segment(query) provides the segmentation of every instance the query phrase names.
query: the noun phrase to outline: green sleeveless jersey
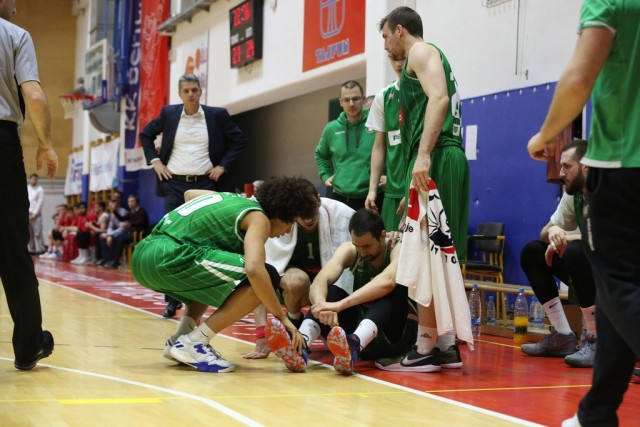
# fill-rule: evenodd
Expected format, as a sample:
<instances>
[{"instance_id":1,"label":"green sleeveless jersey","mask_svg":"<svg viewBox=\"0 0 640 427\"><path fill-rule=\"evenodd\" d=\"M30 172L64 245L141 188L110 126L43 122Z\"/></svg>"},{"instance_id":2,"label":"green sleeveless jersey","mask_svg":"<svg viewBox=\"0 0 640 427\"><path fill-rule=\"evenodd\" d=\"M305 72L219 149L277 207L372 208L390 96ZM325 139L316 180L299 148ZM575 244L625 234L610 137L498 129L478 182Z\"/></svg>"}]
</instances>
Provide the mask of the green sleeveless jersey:
<instances>
[{"instance_id":1,"label":"green sleeveless jersey","mask_svg":"<svg viewBox=\"0 0 640 427\"><path fill-rule=\"evenodd\" d=\"M288 267L295 267L301 269L311 276L315 277L321 269L321 262L319 238L319 233L317 230L310 233L306 232L302 227L298 227L296 244L290 261L289 262Z\"/></svg>"},{"instance_id":2,"label":"green sleeveless jersey","mask_svg":"<svg viewBox=\"0 0 640 427\"><path fill-rule=\"evenodd\" d=\"M400 111L399 118L401 136L408 160L417 153L424 128L424 119L427 106L429 100L416 76L406 72L408 60L403 69L400 81ZM461 110L460 99L457 89L457 83L447 58L438 47L428 42L431 47L436 48L440 54L446 80L449 99L449 105L442 129L434 148L439 148L451 145L462 146L461 123Z\"/></svg>"},{"instance_id":3,"label":"green sleeveless jersey","mask_svg":"<svg viewBox=\"0 0 640 427\"><path fill-rule=\"evenodd\" d=\"M391 250L387 248L386 249L384 260L378 269L372 267L370 263L360 256L359 252L357 252L356 258L350 269L354 278L353 287L353 291L356 291L368 283L373 278L382 272L390 263Z\"/></svg>"},{"instance_id":4,"label":"green sleeveless jersey","mask_svg":"<svg viewBox=\"0 0 640 427\"><path fill-rule=\"evenodd\" d=\"M244 253L243 239L245 234L240 228L240 223L246 214L252 211L263 211L258 202L234 193L211 193L196 198L167 213L153 230L152 235L160 234L169 236L182 243L187 243L197 246L203 246L238 253Z\"/></svg>"}]
</instances>

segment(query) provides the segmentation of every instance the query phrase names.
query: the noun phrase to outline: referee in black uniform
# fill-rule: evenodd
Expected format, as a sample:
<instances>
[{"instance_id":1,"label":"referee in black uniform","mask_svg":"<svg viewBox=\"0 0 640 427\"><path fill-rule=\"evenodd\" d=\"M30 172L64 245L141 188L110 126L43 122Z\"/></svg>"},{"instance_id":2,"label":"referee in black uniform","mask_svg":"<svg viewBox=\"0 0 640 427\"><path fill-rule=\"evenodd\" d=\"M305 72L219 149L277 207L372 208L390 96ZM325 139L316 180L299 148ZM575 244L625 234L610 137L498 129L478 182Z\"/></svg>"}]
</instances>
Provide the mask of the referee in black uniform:
<instances>
[{"instance_id":1,"label":"referee in black uniform","mask_svg":"<svg viewBox=\"0 0 640 427\"><path fill-rule=\"evenodd\" d=\"M15 358L14 364L17 369L26 370L32 369L40 359L48 356L53 352L54 343L51 332L42 330L42 317L37 278L34 269L33 261L28 251L29 231L29 205L22 149L17 128L24 122L25 106L28 110L38 139L37 164L39 170L44 162L47 167L47 177L55 178L58 164L57 156L52 146L50 131L50 114L47 102L40 85L34 46L29 33L8 21L16 11L15 0L0 0L0 183L0 198L4 206L0 211L0 274L11 316L14 322L13 343Z\"/></svg>"}]
</instances>

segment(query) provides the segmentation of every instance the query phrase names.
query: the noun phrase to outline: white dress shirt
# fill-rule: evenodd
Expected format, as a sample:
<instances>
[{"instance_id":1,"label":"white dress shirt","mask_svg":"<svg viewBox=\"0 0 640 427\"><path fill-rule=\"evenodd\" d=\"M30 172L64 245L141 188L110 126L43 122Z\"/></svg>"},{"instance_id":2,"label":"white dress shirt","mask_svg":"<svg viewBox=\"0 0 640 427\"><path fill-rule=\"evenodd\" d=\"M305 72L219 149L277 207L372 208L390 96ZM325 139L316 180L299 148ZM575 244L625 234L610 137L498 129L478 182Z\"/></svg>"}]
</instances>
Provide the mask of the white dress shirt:
<instances>
[{"instance_id":1,"label":"white dress shirt","mask_svg":"<svg viewBox=\"0 0 640 427\"><path fill-rule=\"evenodd\" d=\"M183 109L174 140L174 144L167 167L172 174L183 175L203 175L213 167L209 154L209 142L208 131L202 106L200 106L197 113L188 116Z\"/></svg>"}]
</instances>

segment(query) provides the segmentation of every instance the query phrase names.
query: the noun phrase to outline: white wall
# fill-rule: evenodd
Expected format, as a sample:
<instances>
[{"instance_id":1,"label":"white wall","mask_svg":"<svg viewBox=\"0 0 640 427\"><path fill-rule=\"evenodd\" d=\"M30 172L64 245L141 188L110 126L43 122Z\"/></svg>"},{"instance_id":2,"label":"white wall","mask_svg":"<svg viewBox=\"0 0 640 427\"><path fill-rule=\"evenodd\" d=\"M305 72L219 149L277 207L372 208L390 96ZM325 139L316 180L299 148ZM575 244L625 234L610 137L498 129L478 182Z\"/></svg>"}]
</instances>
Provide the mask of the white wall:
<instances>
[{"instance_id":1,"label":"white wall","mask_svg":"<svg viewBox=\"0 0 640 427\"><path fill-rule=\"evenodd\" d=\"M302 73L302 64L304 0L279 0L275 10L265 1L263 59L241 69L231 69L229 65L229 34L228 11L242 0L212 3L210 11L197 14L191 21L179 24L171 42L175 58L180 58L180 50L193 38L209 30L208 104L227 107L233 115L335 85L349 79L367 78L367 94L374 94L394 78L383 48L383 41L377 27L379 20L394 7L405 5L415 8L423 18L426 39L440 46L451 62L464 98L557 80L573 50L581 0L513 0L493 8L482 7L482 0L367 0L365 54ZM179 102L176 89L178 77L184 72L184 61L174 60L171 67L171 103Z\"/></svg>"},{"instance_id":2,"label":"white wall","mask_svg":"<svg viewBox=\"0 0 640 427\"><path fill-rule=\"evenodd\" d=\"M203 12L195 16L191 22L179 24L172 41L172 48L178 51L191 39L202 32L210 31L209 35L208 104L227 107L231 114L235 114L311 92L341 83L347 80L360 78L365 75L365 55L363 54L304 73L302 73L302 62L304 1L296 0L279 0L274 10L265 1L264 14L264 32L263 59L240 69L231 69L229 54L229 26L228 17L229 9L242 2L239 0L213 3L209 12ZM178 102L177 89L177 80L183 72L184 63L177 60L171 64L170 90L172 103Z\"/></svg>"},{"instance_id":3,"label":"white wall","mask_svg":"<svg viewBox=\"0 0 640 427\"><path fill-rule=\"evenodd\" d=\"M433 42L443 50L451 63L463 98L468 98L480 95L556 81L566 66L575 46L581 0L512 0L494 8L486 8L481 5L481 0L418 0L417 9L423 19L425 39ZM518 54L516 58L516 47L519 39ZM516 74L516 59L518 64L518 74ZM520 34L518 38L518 22Z\"/></svg>"}]
</instances>

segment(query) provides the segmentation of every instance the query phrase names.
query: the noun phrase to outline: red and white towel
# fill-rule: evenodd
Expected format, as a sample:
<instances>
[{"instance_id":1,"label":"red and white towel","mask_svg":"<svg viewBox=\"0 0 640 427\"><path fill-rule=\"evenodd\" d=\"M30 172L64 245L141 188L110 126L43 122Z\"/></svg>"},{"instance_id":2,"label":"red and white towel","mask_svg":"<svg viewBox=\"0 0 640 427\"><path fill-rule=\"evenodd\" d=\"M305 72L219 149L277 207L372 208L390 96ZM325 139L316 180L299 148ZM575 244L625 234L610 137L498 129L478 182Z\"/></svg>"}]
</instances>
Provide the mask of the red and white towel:
<instances>
[{"instance_id":1,"label":"red and white towel","mask_svg":"<svg viewBox=\"0 0 640 427\"><path fill-rule=\"evenodd\" d=\"M407 215L398 262L397 283L408 287L410 298L427 308L433 301L435 311L438 335L454 332L459 338L473 346L470 315L462 274L440 196L435 181L429 179L429 193L417 191L412 185L410 189Z\"/></svg>"}]
</instances>

